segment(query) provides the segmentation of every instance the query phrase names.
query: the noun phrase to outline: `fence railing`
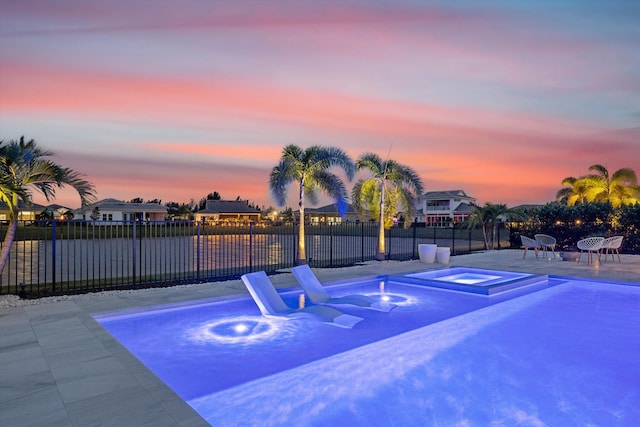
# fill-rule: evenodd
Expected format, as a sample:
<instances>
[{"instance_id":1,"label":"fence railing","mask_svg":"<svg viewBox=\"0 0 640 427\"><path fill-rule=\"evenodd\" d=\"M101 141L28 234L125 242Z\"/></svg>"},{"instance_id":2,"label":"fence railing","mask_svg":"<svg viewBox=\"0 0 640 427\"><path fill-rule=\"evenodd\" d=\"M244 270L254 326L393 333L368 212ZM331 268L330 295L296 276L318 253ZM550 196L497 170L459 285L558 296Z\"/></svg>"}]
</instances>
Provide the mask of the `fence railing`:
<instances>
[{"instance_id":1,"label":"fence railing","mask_svg":"<svg viewBox=\"0 0 640 427\"><path fill-rule=\"evenodd\" d=\"M297 258L297 226L291 225L272 226L258 223L215 225L189 221L163 222L101 221L38 221L19 225L8 262L0 279L0 294L17 294L29 297L119 289L172 285L232 279L248 272L261 270L272 272L294 266ZM377 244L377 223L345 223L341 224L305 224L305 247L308 263L313 267L334 267L351 265L375 259ZM451 248L452 255L485 249L480 230L468 231L457 228L393 228L386 231L386 255L388 259L405 260L418 258L417 246L422 243L434 243ZM508 245L508 234L504 232L502 238L503 248ZM0 231L0 237L4 238L7 229L5 225Z\"/></svg>"}]
</instances>

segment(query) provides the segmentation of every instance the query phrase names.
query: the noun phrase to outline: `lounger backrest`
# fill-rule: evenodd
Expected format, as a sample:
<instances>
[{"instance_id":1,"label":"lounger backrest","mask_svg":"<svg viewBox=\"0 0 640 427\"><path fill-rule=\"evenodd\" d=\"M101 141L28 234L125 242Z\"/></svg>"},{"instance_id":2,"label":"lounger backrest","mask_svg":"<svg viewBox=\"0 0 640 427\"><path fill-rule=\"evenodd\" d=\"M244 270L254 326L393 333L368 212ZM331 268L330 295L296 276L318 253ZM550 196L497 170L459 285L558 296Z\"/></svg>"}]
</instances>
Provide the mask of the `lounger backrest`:
<instances>
[{"instance_id":1,"label":"lounger backrest","mask_svg":"<svg viewBox=\"0 0 640 427\"><path fill-rule=\"evenodd\" d=\"M264 271L244 274L241 278L263 315L279 315L292 311L285 303Z\"/></svg>"},{"instance_id":2,"label":"lounger backrest","mask_svg":"<svg viewBox=\"0 0 640 427\"><path fill-rule=\"evenodd\" d=\"M292 273L311 301L317 303L328 301L330 297L329 293L324 288L308 265L302 265L292 268Z\"/></svg>"}]
</instances>

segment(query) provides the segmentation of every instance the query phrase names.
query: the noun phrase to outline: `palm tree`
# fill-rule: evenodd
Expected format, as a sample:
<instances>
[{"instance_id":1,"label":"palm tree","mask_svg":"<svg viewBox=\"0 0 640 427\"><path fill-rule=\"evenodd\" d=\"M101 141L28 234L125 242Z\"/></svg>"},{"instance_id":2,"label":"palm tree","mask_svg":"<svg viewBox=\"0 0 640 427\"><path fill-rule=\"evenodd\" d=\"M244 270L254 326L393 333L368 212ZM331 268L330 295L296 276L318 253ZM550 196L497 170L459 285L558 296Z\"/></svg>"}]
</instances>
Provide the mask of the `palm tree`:
<instances>
[{"instance_id":1,"label":"palm tree","mask_svg":"<svg viewBox=\"0 0 640 427\"><path fill-rule=\"evenodd\" d=\"M562 185L567 187L560 189L556 196L557 200L565 203L570 206L579 203L592 202L596 201L603 202L610 202L613 207L617 208L624 204L633 204L640 201L640 186L635 172L629 168L623 168L616 171L610 176L607 168L598 164L589 167L589 171L597 172L577 178L567 177L562 181Z\"/></svg>"},{"instance_id":2,"label":"palm tree","mask_svg":"<svg viewBox=\"0 0 640 427\"><path fill-rule=\"evenodd\" d=\"M10 250L17 229L18 211L18 204L21 200L27 205L31 203L31 190L34 189L43 194L47 200L54 198L56 189L68 185L74 188L79 194L83 206L95 200L94 187L79 173L59 165L48 159L53 154L39 148L34 140L26 142L22 136L19 141L13 140L6 144L0 140L0 200L8 206L10 216L9 225L0 255L0 273L1 275L9 258Z\"/></svg>"},{"instance_id":3,"label":"palm tree","mask_svg":"<svg viewBox=\"0 0 640 427\"><path fill-rule=\"evenodd\" d=\"M368 215L374 218L378 216L378 243L375 259L381 261L385 259L385 224L388 229L390 217L401 209L406 219L412 218L415 213L415 207L419 196L424 192L421 180L414 170L393 160L382 160L378 155L371 153L365 153L360 156L356 162L356 169L367 169L372 173L372 178L359 180L355 185L352 191L352 202L355 208L359 213ZM404 222L405 227L409 226L410 220Z\"/></svg>"},{"instance_id":4,"label":"palm tree","mask_svg":"<svg viewBox=\"0 0 640 427\"><path fill-rule=\"evenodd\" d=\"M480 225L482 227L485 249L490 249L492 245L489 239L489 230L492 226L495 218L495 205L488 202L483 206L475 206L469 217L465 221L467 229L472 229Z\"/></svg>"},{"instance_id":5,"label":"palm tree","mask_svg":"<svg viewBox=\"0 0 640 427\"><path fill-rule=\"evenodd\" d=\"M495 204L487 202L484 206L475 206L471 214L466 221L466 229L472 229L479 225L482 225L483 236L485 245L485 249L489 250L493 249L496 241L497 230L500 224L501 220L522 220L526 219L526 215L518 209L512 208L508 208L506 204Z\"/></svg>"},{"instance_id":6,"label":"palm tree","mask_svg":"<svg viewBox=\"0 0 640 427\"><path fill-rule=\"evenodd\" d=\"M598 164L589 167L589 170L597 173L588 175L584 178L587 183L588 191L587 195L590 201L609 201L614 208L619 208L622 204L633 203L637 202L638 186L638 181L635 171L629 168L622 168L616 171L610 176L607 168Z\"/></svg>"},{"instance_id":7,"label":"palm tree","mask_svg":"<svg viewBox=\"0 0 640 427\"><path fill-rule=\"evenodd\" d=\"M305 196L313 203L317 201L316 190L321 190L336 201L341 212L346 212L345 187L341 178L328 171L331 167L337 166L344 170L349 180L353 178L355 171L355 165L349 156L342 149L331 147L311 146L305 150L295 145L288 145L283 150L279 164L272 169L269 181L270 189L279 206L285 206L287 186L294 181L298 184L298 201L300 220L298 242L298 258L296 262L298 265L306 263L306 258L304 224L304 200Z\"/></svg>"},{"instance_id":8,"label":"palm tree","mask_svg":"<svg viewBox=\"0 0 640 427\"><path fill-rule=\"evenodd\" d=\"M566 203L568 206L572 206L577 203L584 204L587 198L587 194L588 182L583 178L566 177L561 184L565 187L557 192L556 197L557 201Z\"/></svg>"}]
</instances>

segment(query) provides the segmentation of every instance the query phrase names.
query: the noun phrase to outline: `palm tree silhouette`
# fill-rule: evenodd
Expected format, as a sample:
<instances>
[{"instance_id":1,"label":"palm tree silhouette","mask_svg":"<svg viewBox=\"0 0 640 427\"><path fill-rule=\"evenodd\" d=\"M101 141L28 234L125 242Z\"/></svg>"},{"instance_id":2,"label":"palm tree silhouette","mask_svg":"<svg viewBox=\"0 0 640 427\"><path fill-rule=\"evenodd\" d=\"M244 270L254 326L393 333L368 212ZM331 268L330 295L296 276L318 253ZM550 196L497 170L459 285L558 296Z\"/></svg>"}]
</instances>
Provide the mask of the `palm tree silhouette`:
<instances>
[{"instance_id":1,"label":"palm tree silhouette","mask_svg":"<svg viewBox=\"0 0 640 427\"><path fill-rule=\"evenodd\" d=\"M342 149L331 147L311 146L305 150L295 145L288 145L283 150L279 164L272 169L269 181L271 191L279 206L284 206L286 199L286 192L290 183L294 182L298 184L298 198L299 214L298 257L296 261L298 265L307 263L306 259L304 222L305 196L309 199L311 203L315 203L317 199L317 191L319 190L325 193L335 200L342 214L346 213L345 187L341 178L333 173L329 172L330 168L337 166L344 170L347 176L351 180L355 173L355 165L349 156Z\"/></svg>"},{"instance_id":2,"label":"palm tree silhouette","mask_svg":"<svg viewBox=\"0 0 640 427\"><path fill-rule=\"evenodd\" d=\"M424 192L421 180L414 170L391 159L383 160L377 155L373 153L365 153L360 156L356 162L356 169L367 169L372 173L372 178L359 180L355 185L352 191L352 202L355 210L363 214L378 218L378 241L375 259L380 261L385 259L385 223L387 228L390 226L389 219L401 209L406 219L414 217L416 203L419 197ZM409 226L411 220L404 220L405 227Z\"/></svg>"},{"instance_id":3,"label":"palm tree silhouette","mask_svg":"<svg viewBox=\"0 0 640 427\"><path fill-rule=\"evenodd\" d=\"M48 201L55 196L56 189L67 185L72 187L78 192L83 206L95 201L94 186L84 179L82 174L61 166L48 159L53 153L40 149L33 139L26 142L22 136L19 141L13 140L6 144L0 140L0 201L7 204L10 216L9 225L0 255L0 273L1 275L9 258L11 246L14 240L17 228L18 210L18 204L21 200L27 205L31 203L31 190L34 189L43 194Z\"/></svg>"}]
</instances>

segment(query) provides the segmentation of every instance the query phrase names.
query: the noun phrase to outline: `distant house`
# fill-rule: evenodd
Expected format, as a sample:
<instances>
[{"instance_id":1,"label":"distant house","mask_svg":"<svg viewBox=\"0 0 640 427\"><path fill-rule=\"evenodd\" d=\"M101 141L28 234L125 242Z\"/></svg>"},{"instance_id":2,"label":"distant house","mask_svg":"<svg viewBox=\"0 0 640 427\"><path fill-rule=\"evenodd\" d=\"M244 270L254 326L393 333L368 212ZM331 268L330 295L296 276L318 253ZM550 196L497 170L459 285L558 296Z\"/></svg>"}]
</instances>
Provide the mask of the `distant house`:
<instances>
[{"instance_id":1,"label":"distant house","mask_svg":"<svg viewBox=\"0 0 640 427\"><path fill-rule=\"evenodd\" d=\"M34 203L27 205L21 200L18 203L18 212L17 219L20 221L33 221L37 219L38 214L46 208L44 206ZM3 202L0 202L0 222L4 223L8 222L10 218L10 214L9 209L7 204Z\"/></svg>"},{"instance_id":2,"label":"distant house","mask_svg":"<svg viewBox=\"0 0 640 427\"><path fill-rule=\"evenodd\" d=\"M316 224L351 222L355 222L359 220L359 217L352 205L348 204L344 217L341 217L340 213L336 204L331 204L317 208L305 208L305 216L307 223ZM295 211L295 214L299 216L299 211Z\"/></svg>"},{"instance_id":3,"label":"distant house","mask_svg":"<svg viewBox=\"0 0 640 427\"><path fill-rule=\"evenodd\" d=\"M262 214L259 209L249 206L247 201L210 200L206 201L205 209L195 212L194 217L197 222L217 223L222 222L261 222Z\"/></svg>"},{"instance_id":4,"label":"distant house","mask_svg":"<svg viewBox=\"0 0 640 427\"><path fill-rule=\"evenodd\" d=\"M132 203L121 201L114 199L105 199L74 211L74 219L105 221L161 221L165 220L167 213L167 207L157 203Z\"/></svg>"},{"instance_id":5,"label":"distant house","mask_svg":"<svg viewBox=\"0 0 640 427\"><path fill-rule=\"evenodd\" d=\"M467 195L463 190L452 190L450 191L434 191L425 193L419 200L415 222L426 226L443 227L451 226L454 223L460 223L470 216L476 203L476 199Z\"/></svg>"},{"instance_id":6,"label":"distant house","mask_svg":"<svg viewBox=\"0 0 640 427\"><path fill-rule=\"evenodd\" d=\"M59 220L72 219L74 218L66 218L65 215L69 212L74 210L67 207L61 205L55 204L50 204L43 208L43 210L39 213L46 219L54 219Z\"/></svg>"}]
</instances>

